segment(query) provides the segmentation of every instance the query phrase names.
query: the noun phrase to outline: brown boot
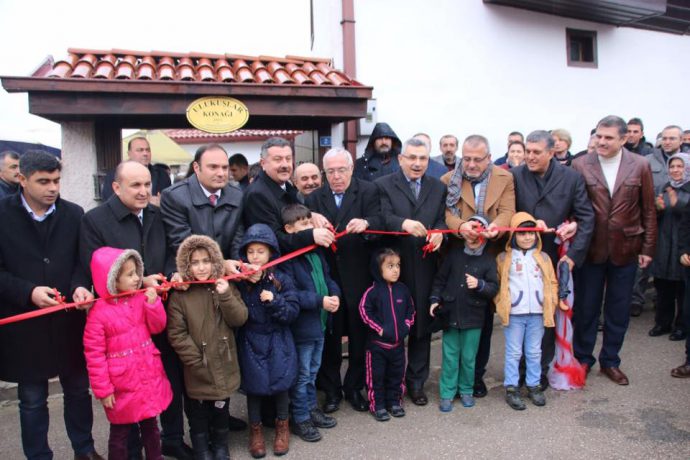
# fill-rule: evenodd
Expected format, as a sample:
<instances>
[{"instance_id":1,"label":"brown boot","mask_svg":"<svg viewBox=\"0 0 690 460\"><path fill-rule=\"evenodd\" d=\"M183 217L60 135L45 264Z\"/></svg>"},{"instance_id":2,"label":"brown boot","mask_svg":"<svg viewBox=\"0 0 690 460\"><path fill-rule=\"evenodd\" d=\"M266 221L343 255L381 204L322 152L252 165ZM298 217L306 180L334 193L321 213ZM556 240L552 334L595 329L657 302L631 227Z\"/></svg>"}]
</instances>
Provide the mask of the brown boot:
<instances>
[{"instance_id":1,"label":"brown boot","mask_svg":"<svg viewBox=\"0 0 690 460\"><path fill-rule=\"evenodd\" d=\"M262 424L260 423L251 423L250 428L249 451L253 458L261 458L265 457L266 453L265 443Z\"/></svg>"},{"instance_id":2,"label":"brown boot","mask_svg":"<svg viewBox=\"0 0 690 460\"><path fill-rule=\"evenodd\" d=\"M289 447L289 428L288 419L284 420L276 419L275 436L274 442L273 451L275 455L280 456L288 453Z\"/></svg>"}]
</instances>

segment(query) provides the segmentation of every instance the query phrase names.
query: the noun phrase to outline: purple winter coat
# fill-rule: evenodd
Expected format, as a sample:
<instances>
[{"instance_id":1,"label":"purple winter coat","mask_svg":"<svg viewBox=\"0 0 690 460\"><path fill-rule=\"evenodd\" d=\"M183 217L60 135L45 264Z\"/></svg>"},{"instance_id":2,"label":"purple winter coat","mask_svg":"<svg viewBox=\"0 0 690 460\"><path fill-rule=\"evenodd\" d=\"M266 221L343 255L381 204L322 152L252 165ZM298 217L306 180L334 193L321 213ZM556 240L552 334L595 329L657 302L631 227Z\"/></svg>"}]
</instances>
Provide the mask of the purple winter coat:
<instances>
[{"instance_id":1,"label":"purple winter coat","mask_svg":"<svg viewBox=\"0 0 690 460\"><path fill-rule=\"evenodd\" d=\"M161 333L166 328L166 315L160 298L153 304L148 304L143 292L130 296L109 300L99 299L89 311L83 339L88 372L92 390L96 399L102 399L114 393L115 403L112 409L105 408L107 419L114 424L130 424L159 415L171 403L172 391L160 358L160 352L151 341L151 334ZM94 252L91 261L91 269L94 287L101 298L116 293L115 285L118 272L127 259L134 256L139 277L143 278L143 263L137 251L102 247Z\"/></svg>"}]
</instances>

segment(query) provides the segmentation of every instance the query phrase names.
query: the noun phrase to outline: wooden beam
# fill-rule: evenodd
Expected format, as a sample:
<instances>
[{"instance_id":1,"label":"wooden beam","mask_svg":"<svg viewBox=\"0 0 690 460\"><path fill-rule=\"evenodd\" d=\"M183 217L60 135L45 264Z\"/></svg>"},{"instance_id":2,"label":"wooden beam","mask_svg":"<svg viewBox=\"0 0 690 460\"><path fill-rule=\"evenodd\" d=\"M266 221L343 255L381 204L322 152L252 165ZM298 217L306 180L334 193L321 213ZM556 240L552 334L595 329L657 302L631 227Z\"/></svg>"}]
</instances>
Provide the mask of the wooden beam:
<instances>
[{"instance_id":1,"label":"wooden beam","mask_svg":"<svg viewBox=\"0 0 690 460\"><path fill-rule=\"evenodd\" d=\"M31 92L29 96L29 107L30 113L53 120L73 118L92 119L99 117L131 117L174 116L185 117L187 107L196 98L182 95L169 95L99 94L53 93ZM327 99L313 99L298 97L284 99L249 97L239 98L249 109L250 117L263 116L278 119L289 117L312 117L316 119L334 119L342 121L360 118L366 116L366 99L339 98Z\"/></svg>"}]
</instances>

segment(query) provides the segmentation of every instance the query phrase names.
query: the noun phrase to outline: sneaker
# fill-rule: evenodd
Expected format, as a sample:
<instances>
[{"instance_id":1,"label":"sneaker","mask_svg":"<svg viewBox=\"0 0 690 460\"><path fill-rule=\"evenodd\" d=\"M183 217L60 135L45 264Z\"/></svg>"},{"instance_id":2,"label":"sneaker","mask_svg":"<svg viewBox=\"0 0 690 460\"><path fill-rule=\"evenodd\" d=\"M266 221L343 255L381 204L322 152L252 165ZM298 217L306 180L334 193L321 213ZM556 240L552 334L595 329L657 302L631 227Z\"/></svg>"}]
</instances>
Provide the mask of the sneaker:
<instances>
[{"instance_id":1,"label":"sneaker","mask_svg":"<svg viewBox=\"0 0 690 460\"><path fill-rule=\"evenodd\" d=\"M461 394L460 397L461 402L463 406L467 408L472 407L475 405L475 401L473 395L471 394Z\"/></svg>"},{"instance_id":2,"label":"sneaker","mask_svg":"<svg viewBox=\"0 0 690 460\"><path fill-rule=\"evenodd\" d=\"M515 410L525 410L526 406L519 393L519 389L514 386L507 386L506 389L506 398L505 396L506 401L511 408Z\"/></svg>"},{"instance_id":3,"label":"sneaker","mask_svg":"<svg viewBox=\"0 0 690 460\"><path fill-rule=\"evenodd\" d=\"M337 424L337 420L333 417L326 415L320 408L316 408L311 411L310 415L313 425L318 428L323 428L327 429L335 427Z\"/></svg>"},{"instance_id":4,"label":"sneaker","mask_svg":"<svg viewBox=\"0 0 690 460\"><path fill-rule=\"evenodd\" d=\"M375 419L380 422L384 422L390 420L390 416L386 409L380 409L373 412L372 413L372 414Z\"/></svg>"},{"instance_id":5,"label":"sneaker","mask_svg":"<svg viewBox=\"0 0 690 460\"><path fill-rule=\"evenodd\" d=\"M533 387L527 387L528 391L528 396L535 406L545 406L546 402L545 396L542 390L540 385Z\"/></svg>"},{"instance_id":6,"label":"sneaker","mask_svg":"<svg viewBox=\"0 0 690 460\"><path fill-rule=\"evenodd\" d=\"M404 417L406 414L404 409L399 405L392 405L388 410L391 416L396 417Z\"/></svg>"},{"instance_id":7,"label":"sneaker","mask_svg":"<svg viewBox=\"0 0 690 460\"><path fill-rule=\"evenodd\" d=\"M292 427L293 433L300 437L303 441L310 442L316 442L321 440L321 436L318 430L314 425L311 420L307 420L303 422L295 422Z\"/></svg>"},{"instance_id":8,"label":"sneaker","mask_svg":"<svg viewBox=\"0 0 690 460\"><path fill-rule=\"evenodd\" d=\"M453 405L453 400L451 399L441 399L440 402L439 406L439 410L442 412L448 412L452 411Z\"/></svg>"}]
</instances>

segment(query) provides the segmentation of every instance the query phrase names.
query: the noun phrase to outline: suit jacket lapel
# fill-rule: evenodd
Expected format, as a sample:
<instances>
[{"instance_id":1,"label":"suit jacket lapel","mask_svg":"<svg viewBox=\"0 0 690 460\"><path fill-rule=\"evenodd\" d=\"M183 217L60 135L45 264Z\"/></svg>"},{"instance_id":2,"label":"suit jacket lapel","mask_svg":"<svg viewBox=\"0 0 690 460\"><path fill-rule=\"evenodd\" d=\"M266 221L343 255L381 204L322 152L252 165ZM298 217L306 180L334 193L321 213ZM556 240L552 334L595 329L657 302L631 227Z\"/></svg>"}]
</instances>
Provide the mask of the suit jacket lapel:
<instances>
[{"instance_id":1,"label":"suit jacket lapel","mask_svg":"<svg viewBox=\"0 0 690 460\"><path fill-rule=\"evenodd\" d=\"M461 200L466 204L473 210L473 215L476 211L476 205L474 193L472 185L468 180L463 179L462 182L461 196Z\"/></svg>"},{"instance_id":2,"label":"suit jacket lapel","mask_svg":"<svg viewBox=\"0 0 690 460\"><path fill-rule=\"evenodd\" d=\"M417 200L412 193L411 188L410 190L409 184L406 178L402 172L402 169L395 175L394 179L396 186L401 190L411 203L412 203L413 207L417 205Z\"/></svg>"},{"instance_id":3,"label":"suit jacket lapel","mask_svg":"<svg viewBox=\"0 0 690 460\"><path fill-rule=\"evenodd\" d=\"M325 211L325 216L334 226L337 225L337 221L338 209L335 202L335 198L332 191L327 183L325 186L321 188L318 192L313 193L319 193L319 198Z\"/></svg>"},{"instance_id":4,"label":"suit jacket lapel","mask_svg":"<svg viewBox=\"0 0 690 460\"><path fill-rule=\"evenodd\" d=\"M355 202L358 190L354 182L351 182L350 186L346 190L344 194L342 199L341 206L337 211L337 215L336 220L339 224L348 214L349 210ZM347 224L347 221L342 223Z\"/></svg>"},{"instance_id":5,"label":"suit jacket lapel","mask_svg":"<svg viewBox=\"0 0 690 460\"><path fill-rule=\"evenodd\" d=\"M152 227L153 222L155 218L156 213L158 212L156 208L150 205L144 209L143 219L142 238L142 243L147 242L147 237ZM141 255L144 257L144 254Z\"/></svg>"},{"instance_id":6,"label":"suit jacket lapel","mask_svg":"<svg viewBox=\"0 0 690 460\"><path fill-rule=\"evenodd\" d=\"M602 169L600 164L598 160L598 154L590 155L589 162L590 170L593 176L608 190L609 188Z\"/></svg>"},{"instance_id":7,"label":"suit jacket lapel","mask_svg":"<svg viewBox=\"0 0 690 460\"><path fill-rule=\"evenodd\" d=\"M485 212L487 210L499 199L501 195L502 187L497 186L497 182L499 179L493 173L500 168L494 166L490 166L493 168L487 184L485 199L484 204L484 210L481 210L481 212ZM474 201L476 206L476 196Z\"/></svg>"},{"instance_id":8,"label":"suit jacket lapel","mask_svg":"<svg viewBox=\"0 0 690 460\"><path fill-rule=\"evenodd\" d=\"M431 186L426 174L422 177L421 182L419 196L416 201L415 206L415 211L424 203L428 196L431 190ZM410 192L411 194L411 189Z\"/></svg>"},{"instance_id":9,"label":"suit jacket lapel","mask_svg":"<svg viewBox=\"0 0 690 460\"><path fill-rule=\"evenodd\" d=\"M613 192L611 194L612 198L614 196L625 180L633 171L633 166L628 157L628 153L624 148L621 155L620 165L617 174Z\"/></svg>"},{"instance_id":10,"label":"suit jacket lapel","mask_svg":"<svg viewBox=\"0 0 690 460\"><path fill-rule=\"evenodd\" d=\"M553 189L560 185L560 180L562 172L562 169L558 167L559 166L556 162L553 166L554 169L551 171L551 175L547 182L542 190L541 194L538 194L539 200L540 200L551 193Z\"/></svg>"}]
</instances>

